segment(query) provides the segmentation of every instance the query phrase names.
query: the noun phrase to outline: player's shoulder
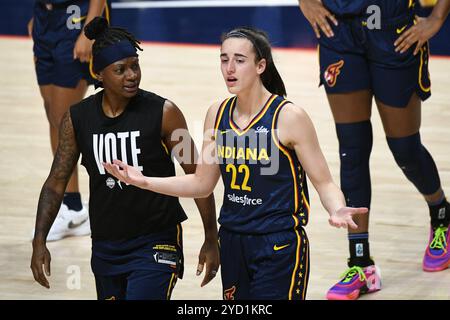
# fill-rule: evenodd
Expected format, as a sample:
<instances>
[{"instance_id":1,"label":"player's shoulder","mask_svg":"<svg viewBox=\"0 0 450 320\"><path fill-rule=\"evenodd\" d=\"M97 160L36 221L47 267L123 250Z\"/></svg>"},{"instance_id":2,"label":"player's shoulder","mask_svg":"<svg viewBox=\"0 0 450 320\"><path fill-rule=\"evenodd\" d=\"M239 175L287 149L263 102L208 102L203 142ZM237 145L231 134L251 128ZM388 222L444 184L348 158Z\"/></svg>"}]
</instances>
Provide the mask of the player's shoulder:
<instances>
[{"instance_id":1,"label":"player's shoulder","mask_svg":"<svg viewBox=\"0 0 450 320\"><path fill-rule=\"evenodd\" d=\"M283 105L281 110L280 111L280 118L284 118L286 120L293 121L297 121L307 117L307 114L304 108L293 102L288 100L286 100L286 101Z\"/></svg>"},{"instance_id":2,"label":"player's shoulder","mask_svg":"<svg viewBox=\"0 0 450 320\"><path fill-rule=\"evenodd\" d=\"M71 106L71 110L74 111L78 112L87 110L92 109L93 109L93 107L96 103L97 99L99 99L100 91L99 93L93 94L85 98Z\"/></svg>"}]
</instances>

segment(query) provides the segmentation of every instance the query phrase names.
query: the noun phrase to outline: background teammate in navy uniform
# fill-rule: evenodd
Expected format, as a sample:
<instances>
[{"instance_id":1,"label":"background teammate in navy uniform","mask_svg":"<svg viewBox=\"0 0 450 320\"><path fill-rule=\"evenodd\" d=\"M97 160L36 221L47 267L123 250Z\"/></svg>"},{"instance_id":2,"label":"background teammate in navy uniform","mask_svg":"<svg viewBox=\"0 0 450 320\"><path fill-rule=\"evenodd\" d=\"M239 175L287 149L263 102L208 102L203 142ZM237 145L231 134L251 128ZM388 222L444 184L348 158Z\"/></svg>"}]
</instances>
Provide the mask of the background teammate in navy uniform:
<instances>
[{"instance_id":1,"label":"background teammate in navy uniform","mask_svg":"<svg viewBox=\"0 0 450 320\"><path fill-rule=\"evenodd\" d=\"M336 125L341 163L341 185L348 207L370 207L371 197L371 187L369 161L372 146L371 105L374 96L385 131L389 147L398 165L423 196L428 204L431 218L430 240L423 259L423 270L428 271L439 271L447 268L450 262L448 225L450 220L450 206L445 198L436 166L431 156L422 144L419 131L421 119L421 101L426 100L431 93L428 65L429 50L427 40L438 31L446 19L450 6L450 0L439 0L428 19L415 20L416 8L419 4L414 0L321 0L299 0L300 8L312 26L319 40L320 60L320 82L324 85ZM369 215L358 217L358 229L349 231L348 237L350 250L349 267L341 280L327 292L327 299L357 299L361 293L378 291L381 287L381 280L378 269L370 255L368 236Z\"/></svg>"},{"instance_id":2,"label":"background teammate in navy uniform","mask_svg":"<svg viewBox=\"0 0 450 320\"><path fill-rule=\"evenodd\" d=\"M84 25L103 12L109 17L109 10L105 4L106 0L35 0L33 15L28 27L34 43L33 50L37 80L50 127L50 141L53 154L55 153L58 143L58 130L63 116L70 106L80 101L84 96L88 86L93 80L89 72L89 61L91 56L92 42L81 32ZM68 184L62 205L57 219L50 230L47 240L51 241L58 240L67 236L78 236L90 234L88 215L88 210L83 207L79 190L77 168L76 166Z\"/></svg>"},{"instance_id":3,"label":"background teammate in navy uniform","mask_svg":"<svg viewBox=\"0 0 450 320\"><path fill-rule=\"evenodd\" d=\"M89 175L90 195L89 210L92 235L92 269L95 276L98 299L169 299L176 282L183 274L182 230L181 223L187 218L177 198L143 190L116 180L104 170L101 162L119 158L148 175L172 176L176 172L169 152L180 142L171 138L173 130L187 128L182 112L171 102L153 93L139 89L141 74L136 49L141 49L133 35L120 28L109 28L105 19L97 17L85 29L86 37L95 40L93 47L93 68L104 90L71 107L62 120L59 143L50 174L42 189L39 201L36 222L36 235L33 241L33 253L31 266L35 280L49 289L49 284L44 274L50 276L50 254L46 247L46 236L56 215L72 170L82 154L82 163ZM207 198L196 200L205 228L205 241L200 252L198 270L202 270L205 263L207 272L202 283L203 286L215 276L209 270L217 270L219 266L219 254L217 246L217 231L214 198L211 193ZM180 163L186 173L193 173L195 169L194 161L190 157L191 163ZM188 151L195 158L196 152L194 144Z\"/></svg>"},{"instance_id":4,"label":"background teammate in navy uniform","mask_svg":"<svg viewBox=\"0 0 450 320\"><path fill-rule=\"evenodd\" d=\"M114 165L104 164L107 170L120 180L147 189L174 196L201 197L211 194L221 175L225 188L225 192L219 220L220 225L219 242L221 255L223 295L224 299L305 299L309 277L309 245L305 230L309 214L308 191L306 183L306 172L319 194L322 202L330 215L329 224L338 227L356 227L352 219L353 214L366 213L368 208L347 208L341 191L334 183L320 148L313 125L303 109L284 99L286 93L284 84L274 64L268 38L263 32L248 28L238 28L224 35L220 56L222 73L228 89L234 96L210 107L206 117L204 129L205 134L201 160L194 174L179 177L161 178L147 178L139 171L121 161L114 161Z\"/></svg>"}]
</instances>

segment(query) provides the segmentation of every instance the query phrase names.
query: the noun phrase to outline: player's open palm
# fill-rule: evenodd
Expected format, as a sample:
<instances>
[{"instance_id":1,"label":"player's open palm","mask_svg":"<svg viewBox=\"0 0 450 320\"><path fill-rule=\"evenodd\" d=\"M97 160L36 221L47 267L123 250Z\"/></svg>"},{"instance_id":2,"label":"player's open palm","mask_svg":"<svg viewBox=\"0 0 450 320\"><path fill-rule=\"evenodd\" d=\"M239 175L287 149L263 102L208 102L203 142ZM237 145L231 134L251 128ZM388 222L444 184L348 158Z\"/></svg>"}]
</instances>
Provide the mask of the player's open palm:
<instances>
[{"instance_id":1,"label":"player's open palm","mask_svg":"<svg viewBox=\"0 0 450 320\"><path fill-rule=\"evenodd\" d=\"M145 178L141 172L141 171L132 166L129 165L119 160L114 160L112 164L103 162L102 164L107 171L109 173L121 181L138 187L143 187L145 183Z\"/></svg>"},{"instance_id":2,"label":"player's open palm","mask_svg":"<svg viewBox=\"0 0 450 320\"><path fill-rule=\"evenodd\" d=\"M343 207L336 212L330 216L329 221L330 225L335 226L333 227L342 228L340 227L346 228L348 227L352 229L357 229L358 226L356 224L353 220L353 216L357 214L365 214L369 211L368 210L367 208L359 208Z\"/></svg>"},{"instance_id":3,"label":"player's open palm","mask_svg":"<svg viewBox=\"0 0 450 320\"><path fill-rule=\"evenodd\" d=\"M304 15L311 25L315 33L317 38L320 38L320 30L329 38L335 36L330 26L329 20L337 26L338 22L331 12L325 8L320 0L299 0L301 10Z\"/></svg>"}]
</instances>

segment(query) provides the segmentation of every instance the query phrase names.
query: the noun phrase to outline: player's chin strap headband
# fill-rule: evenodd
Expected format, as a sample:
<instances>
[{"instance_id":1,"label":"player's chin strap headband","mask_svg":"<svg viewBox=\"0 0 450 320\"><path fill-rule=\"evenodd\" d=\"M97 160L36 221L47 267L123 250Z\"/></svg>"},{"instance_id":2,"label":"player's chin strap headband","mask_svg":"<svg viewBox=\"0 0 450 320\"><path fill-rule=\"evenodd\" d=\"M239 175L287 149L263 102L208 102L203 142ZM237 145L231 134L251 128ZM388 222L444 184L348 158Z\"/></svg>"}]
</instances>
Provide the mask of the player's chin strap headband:
<instances>
[{"instance_id":1,"label":"player's chin strap headband","mask_svg":"<svg viewBox=\"0 0 450 320\"><path fill-rule=\"evenodd\" d=\"M259 58L264 58L260 49L255 40L249 35L243 32L237 30L233 30L231 31L225 35L224 40L225 40L229 38L244 38L250 41L253 45L258 54Z\"/></svg>"},{"instance_id":2,"label":"player's chin strap headband","mask_svg":"<svg viewBox=\"0 0 450 320\"><path fill-rule=\"evenodd\" d=\"M138 56L136 49L128 40L123 40L104 48L98 53L93 57L93 72L97 73L102 70L109 65L119 60L129 57L134 57Z\"/></svg>"}]
</instances>

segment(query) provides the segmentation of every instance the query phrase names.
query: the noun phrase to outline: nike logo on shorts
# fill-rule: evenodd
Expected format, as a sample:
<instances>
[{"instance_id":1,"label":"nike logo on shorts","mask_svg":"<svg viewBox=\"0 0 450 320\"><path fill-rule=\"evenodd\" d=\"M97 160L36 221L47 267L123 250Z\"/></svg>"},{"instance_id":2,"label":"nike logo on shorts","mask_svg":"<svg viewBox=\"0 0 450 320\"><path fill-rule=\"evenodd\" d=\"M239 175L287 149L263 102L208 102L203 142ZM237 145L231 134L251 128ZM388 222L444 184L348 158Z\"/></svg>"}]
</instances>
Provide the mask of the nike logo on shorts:
<instances>
[{"instance_id":1,"label":"nike logo on shorts","mask_svg":"<svg viewBox=\"0 0 450 320\"><path fill-rule=\"evenodd\" d=\"M289 246L291 244L288 244L280 246L275 245L273 246L273 250L276 251L282 250L283 249Z\"/></svg>"}]
</instances>

